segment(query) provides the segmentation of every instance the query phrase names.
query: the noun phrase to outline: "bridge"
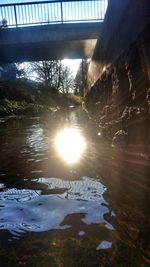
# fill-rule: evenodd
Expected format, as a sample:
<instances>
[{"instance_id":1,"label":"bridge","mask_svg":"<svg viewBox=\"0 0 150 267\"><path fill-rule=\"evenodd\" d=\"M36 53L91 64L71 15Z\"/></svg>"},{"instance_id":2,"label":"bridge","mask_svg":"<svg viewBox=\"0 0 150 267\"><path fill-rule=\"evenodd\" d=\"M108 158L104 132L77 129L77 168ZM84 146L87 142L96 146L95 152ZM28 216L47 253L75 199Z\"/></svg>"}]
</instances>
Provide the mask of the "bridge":
<instances>
[{"instance_id":1,"label":"bridge","mask_svg":"<svg viewBox=\"0 0 150 267\"><path fill-rule=\"evenodd\" d=\"M5 21L5 25L1 25L0 32L0 61L7 62L20 62L27 61L50 60L66 58L88 58L92 56L96 42L100 35L105 14L107 7L107 0L53 0L49 1L30 2L22 3L0 5L0 20Z\"/></svg>"}]
</instances>

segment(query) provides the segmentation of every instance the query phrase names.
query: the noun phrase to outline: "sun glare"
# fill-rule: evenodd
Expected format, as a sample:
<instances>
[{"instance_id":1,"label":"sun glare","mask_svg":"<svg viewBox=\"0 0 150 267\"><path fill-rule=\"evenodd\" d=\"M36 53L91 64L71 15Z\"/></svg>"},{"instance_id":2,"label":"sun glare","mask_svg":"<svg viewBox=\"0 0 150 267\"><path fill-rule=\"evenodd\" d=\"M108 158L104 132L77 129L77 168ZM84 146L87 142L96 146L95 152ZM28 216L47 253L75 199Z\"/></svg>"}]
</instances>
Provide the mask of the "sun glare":
<instances>
[{"instance_id":1,"label":"sun glare","mask_svg":"<svg viewBox=\"0 0 150 267\"><path fill-rule=\"evenodd\" d=\"M56 148L59 154L63 159L65 161L70 164L76 163L81 157L86 148L86 142L84 138L78 129L71 128L67 128L57 134L55 142L56 146Z\"/></svg>"}]
</instances>

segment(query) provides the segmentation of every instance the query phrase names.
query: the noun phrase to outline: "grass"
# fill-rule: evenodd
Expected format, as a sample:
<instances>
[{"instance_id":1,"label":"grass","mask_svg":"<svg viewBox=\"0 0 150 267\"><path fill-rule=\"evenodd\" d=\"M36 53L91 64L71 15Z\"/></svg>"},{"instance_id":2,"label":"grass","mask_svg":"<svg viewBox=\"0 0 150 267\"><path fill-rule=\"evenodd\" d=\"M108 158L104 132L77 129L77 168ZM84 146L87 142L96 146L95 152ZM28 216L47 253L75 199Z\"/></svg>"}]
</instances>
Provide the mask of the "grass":
<instances>
[{"instance_id":1,"label":"grass","mask_svg":"<svg viewBox=\"0 0 150 267\"><path fill-rule=\"evenodd\" d=\"M34 83L27 81L17 80L13 82L0 82L0 116L17 115L38 115L42 114L46 112L51 112L55 108L62 108L70 105L77 106L82 105L82 99L79 97L72 94L62 94L54 90L49 89L49 90L44 87L38 85Z\"/></svg>"}]
</instances>

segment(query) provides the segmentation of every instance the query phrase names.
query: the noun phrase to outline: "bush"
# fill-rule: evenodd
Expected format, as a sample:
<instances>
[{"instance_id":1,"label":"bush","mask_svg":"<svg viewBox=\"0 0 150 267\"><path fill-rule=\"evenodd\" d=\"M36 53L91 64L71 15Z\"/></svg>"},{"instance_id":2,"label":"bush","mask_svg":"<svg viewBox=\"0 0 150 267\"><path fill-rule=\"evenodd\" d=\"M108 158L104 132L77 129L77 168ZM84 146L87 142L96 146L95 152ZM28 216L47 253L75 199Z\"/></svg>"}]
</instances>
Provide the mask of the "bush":
<instances>
[{"instance_id":1,"label":"bush","mask_svg":"<svg viewBox=\"0 0 150 267\"><path fill-rule=\"evenodd\" d=\"M21 102L12 100L5 99L0 101L0 115L24 115L26 114L31 115L35 115L40 114L46 112L50 112L51 110L49 106L47 106L31 103L27 103L24 101Z\"/></svg>"}]
</instances>

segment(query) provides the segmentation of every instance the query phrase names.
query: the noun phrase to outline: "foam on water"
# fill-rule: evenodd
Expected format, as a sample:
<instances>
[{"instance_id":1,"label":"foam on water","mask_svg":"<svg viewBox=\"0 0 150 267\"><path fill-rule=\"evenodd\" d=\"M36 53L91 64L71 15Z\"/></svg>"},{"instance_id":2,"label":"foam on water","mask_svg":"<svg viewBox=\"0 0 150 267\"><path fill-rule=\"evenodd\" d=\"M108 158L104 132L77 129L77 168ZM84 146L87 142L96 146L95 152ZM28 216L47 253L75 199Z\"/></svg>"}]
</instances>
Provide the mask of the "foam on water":
<instances>
[{"instance_id":1,"label":"foam on water","mask_svg":"<svg viewBox=\"0 0 150 267\"><path fill-rule=\"evenodd\" d=\"M1 192L0 193L0 230L7 230L13 234L13 236L18 237L23 233L27 231L40 232L56 229L65 229L71 227L70 225L63 224L65 217L70 214L84 214L81 220L86 224L97 223L103 223L108 229L113 229L112 225L104 219L104 214L108 213L109 211L108 207L103 204L109 204L103 199L103 194L107 189L98 181L88 177L84 177L77 181L65 181L61 179L53 178L42 178L33 180L38 183L46 184L49 189L67 189L64 193L56 194L42 195L40 190L15 189L7 189Z\"/></svg>"}]
</instances>

